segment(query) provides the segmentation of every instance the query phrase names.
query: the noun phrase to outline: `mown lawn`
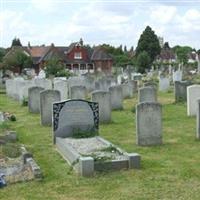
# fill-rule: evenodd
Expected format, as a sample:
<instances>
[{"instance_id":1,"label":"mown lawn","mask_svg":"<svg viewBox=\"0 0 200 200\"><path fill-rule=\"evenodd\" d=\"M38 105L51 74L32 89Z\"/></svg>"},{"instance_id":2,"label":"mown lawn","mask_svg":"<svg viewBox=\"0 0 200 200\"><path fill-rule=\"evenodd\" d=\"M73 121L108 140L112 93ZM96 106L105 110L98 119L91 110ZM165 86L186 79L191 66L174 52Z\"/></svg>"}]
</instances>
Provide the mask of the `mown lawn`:
<instances>
[{"instance_id":1,"label":"mown lawn","mask_svg":"<svg viewBox=\"0 0 200 200\"><path fill-rule=\"evenodd\" d=\"M124 200L135 199L139 200L158 199L200 199L200 142L195 139L196 123L196 119L186 116L186 104L174 104L174 98L173 93L159 93L159 101L163 106L163 145L155 147L140 147L135 144L135 114L131 112L132 109L137 102L136 98L125 100L124 104L125 108L123 111L115 111L112 113L113 121L110 125L100 125L100 135L117 145L128 152L137 152L142 156L141 170L125 170L113 172L97 173L94 177L88 178L80 177L73 172L67 164L57 152L52 142L52 132L50 127L42 127L40 124L40 118L38 114L29 114L27 108L1 94L0 99L0 110L15 113L18 121L9 123L12 128L17 131L20 143L22 143L34 154L34 158L40 166L44 174L44 178L41 182L35 181L10 185L4 189L0 189L0 199L13 200L30 200L34 199L41 200L45 199L52 200L84 200L89 199L93 200L97 199L108 200Z\"/></svg>"}]
</instances>

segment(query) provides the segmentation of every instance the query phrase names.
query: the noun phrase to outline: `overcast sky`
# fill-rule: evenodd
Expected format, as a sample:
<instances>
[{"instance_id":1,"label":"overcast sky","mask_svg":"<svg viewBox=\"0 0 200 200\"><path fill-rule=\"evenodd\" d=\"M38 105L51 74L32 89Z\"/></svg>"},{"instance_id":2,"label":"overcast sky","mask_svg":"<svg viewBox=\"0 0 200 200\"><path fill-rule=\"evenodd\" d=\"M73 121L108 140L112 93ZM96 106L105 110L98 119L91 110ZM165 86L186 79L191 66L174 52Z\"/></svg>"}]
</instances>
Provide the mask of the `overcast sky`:
<instances>
[{"instance_id":1,"label":"overcast sky","mask_svg":"<svg viewBox=\"0 0 200 200\"><path fill-rule=\"evenodd\" d=\"M117 46L126 44L128 48L132 46L136 47L140 35L147 25L151 26L157 35L164 37L164 41L168 41L171 46L178 45L189 45L200 50L200 0L141 0L126 0L122 1L112 0L44 0L0 0L0 46L9 47L14 36L19 37L23 45L27 45L29 40L32 45L39 45L43 44L50 45L51 43L62 46L66 46L73 42L83 38L84 43L95 45L106 43Z\"/></svg>"}]
</instances>

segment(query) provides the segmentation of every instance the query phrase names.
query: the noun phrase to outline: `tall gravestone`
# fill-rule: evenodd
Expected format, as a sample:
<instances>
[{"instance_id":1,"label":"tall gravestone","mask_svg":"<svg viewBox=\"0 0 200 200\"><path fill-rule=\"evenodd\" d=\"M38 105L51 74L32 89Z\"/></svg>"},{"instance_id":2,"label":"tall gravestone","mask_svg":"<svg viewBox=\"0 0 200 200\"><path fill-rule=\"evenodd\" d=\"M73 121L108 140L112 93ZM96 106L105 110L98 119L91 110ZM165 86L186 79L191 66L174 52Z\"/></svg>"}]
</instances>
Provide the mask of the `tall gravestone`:
<instances>
[{"instance_id":1,"label":"tall gravestone","mask_svg":"<svg viewBox=\"0 0 200 200\"><path fill-rule=\"evenodd\" d=\"M71 137L75 135L76 134L80 134L85 132L87 133L91 133L98 134L99 118L99 116L98 103L94 102L91 102L83 100L77 100L73 99L75 100L68 100L63 102L55 103L53 105L53 120L54 140L54 144L56 141L56 137L66 138L67 137Z\"/></svg>"},{"instance_id":2,"label":"tall gravestone","mask_svg":"<svg viewBox=\"0 0 200 200\"><path fill-rule=\"evenodd\" d=\"M198 105L197 100L200 99L200 85L190 85L192 86L188 86L187 89L187 115L190 116L196 116L197 113L197 109Z\"/></svg>"},{"instance_id":3,"label":"tall gravestone","mask_svg":"<svg viewBox=\"0 0 200 200\"><path fill-rule=\"evenodd\" d=\"M130 80L128 83L131 89L133 94L135 94L137 92L138 88L138 86L137 81L134 80Z\"/></svg>"},{"instance_id":4,"label":"tall gravestone","mask_svg":"<svg viewBox=\"0 0 200 200\"><path fill-rule=\"evenodd\" d=\"M155 88L153 87L142 87L144 88L140 88L138 92L138 101L139 103L144 102L156 102L157 100L157 92Z\"/></svg>"},{"instance_id":5,"label":"tall gravestone","mask_svg":"<svg viewBox=\"0 0 200 200\"><path fill-rule=\"evenodd\" d=\"M71 99L85 99L86 97L87 91L85 86L72 86L70 91L71 97Z\"/></svg>"},{"instance_id":6,"label":"tall gravestone","mask_svg":"<svg viewBox=\"0 0 200 200\"><path fill-rule=\"evenodd\" d=\"M40 92L44 90L44 88L38 87L37 86L29 88L28 93L28 104L29 112L34 113L40 113Z\"/></svg>"},{"instance_id":7,"label":"tall gravestone","mask_svg":"<svg viewBox=\"0 0 200 200\"><path fill-rule=\"evenodd\" d=\"M167 91L168 90L170 86L170 82L169 78L165 77L159 77L159 91Z\"/></svg>"},{"instance_id":8,"label":"tall gravestone","mask_svg":"<svg viewBox=\"0 0 200 200\"><path fill-rule=\"evenodd\" d=\"M92 101L94 102L98 102L99 104L99 121L102 123L109 123L111 120L111 100L110 93L106 91L94 91L92 94Z\"/></svg>"},{"instance_id":9,"label":"tall gravestone","mask_svg":"<svg viewBox=\"0 0 200 200\"><path fill-rule=\"evenodd\" d=\"M136 130L137 134L136 141L137 144L143 146L154 145L158 145L162 144L162 108L160 104L159 103L151 102L144 102L139 104L138 103L136 110Z\"/></svg>"},{"instance_id":10,"label":"tall gravestone","mask_svg":"<svg viewBox=\"0 0 200 200\"><path fill-rule=\"evenodd\" d=\"M117 86L111 86L109 89L109 90L111 97L111 109L114 110L119 110L123 109L123 98L122 89L120 85L115 85Z\"/></svg>"},{"instance_id":11,"label":"tall gravestone","mask_svg":"<svg viewBox=\"0 0 200 200\"><path fill-rule=\"evenodd\" d=\"M173 82L180 81L182 81L182 71L180 70L176 70L178 71L173 71L173 77L172 75Z\"/></svg>"},{"instance_id":12,"label":"tall gravestone","mask_svg":"<svg viewBox=\"0 0 200 200\"><path fill-rule=\"evenodd\" d=\"M188 81L175 81L174 87L175 87L174 91L175 95L175 101L177 102L182 101L186 101L187 99L187 87L191 85L192 84Z\"/></svg>"},{"instance_id":13,"label":"tall gravestone","mask_svg":"<svg viewBox=\"0 0 200 200\"><path fill-rule=\"evenodd\" d=\"M56 90L45 90L41 92L40 93L40 107L41 123L43 125L51 125L52 123L52 104L55 102L59 102L61 98L60 96L60 92Z\"/></svg>"},{"instance_id":14,"label":"tall gravestone","mask_svg":"<svg viewBox=\"0 0 200 200\"><path fill-rule=\"evenodd\" d=\"M133 96L133 91L131 86L129 85L131 84L122 84L120 85L122 89L122 91L123 99L130 98L134 97Z\"/></svg>"},{"instance_id":15,"label":"tall gravestone","mask_svg":"<svg viewBox=\"0 0 200 200\"><path fill-rule=\"evenodd\" d=\"M200 139L200 99L198 99L197 102L197 108L196 123L196 138L199 139Z\"/></svg>"},{"instance_id":16,"label":"tall gravestone","mask_svg":"<svg viewBox=\"0 0 200 200\"><path fill-rule=\"evenodd\" d=\"M68 98L68 86L67 81L61 80L56 80L54 83L54 90L56 90L60 91L61 97L61 101L67 100Z\"/></svg>"}]
</instances>

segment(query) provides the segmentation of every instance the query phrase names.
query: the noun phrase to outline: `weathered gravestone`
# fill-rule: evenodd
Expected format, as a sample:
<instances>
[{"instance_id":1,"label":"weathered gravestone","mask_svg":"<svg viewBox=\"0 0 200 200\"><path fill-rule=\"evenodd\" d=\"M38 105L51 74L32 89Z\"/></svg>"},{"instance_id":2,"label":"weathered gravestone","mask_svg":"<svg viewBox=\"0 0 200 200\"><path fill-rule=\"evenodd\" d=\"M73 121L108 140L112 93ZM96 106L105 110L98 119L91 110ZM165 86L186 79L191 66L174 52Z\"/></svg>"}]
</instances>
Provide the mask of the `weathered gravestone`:
<instances>
[{"instance_id":1,"label":"weathered gravestone","mask_svg":"<svg viewBox=\"0 0 200 200\"><path fill-rule=\"evenodd\" d=\"M60 91L61 97L61 101L67 100L68 98L68 85L67 81L61 80L58 80L54 81L54 90L56 90Z\"/></svg>"},{"instance_id":2,"label":"weathered gravestone","mask_svg":"<svg viewBox=\"0 0 200 200\"><path fill-rule=\"evenodd\" d=\"M87 91L85 86L72 86L70 90L71 99L85 99L86 97Z\"/></svg>"},{"instance_id":3,"label":"weathered gravestone","mask_svg":"<svg viewBox=\"0 0 200 200\"><path fill-rule=\"evenodd\" d=\"M128 83L130 87L133 94L135 94L137 92L138 88L138 86L137 81L133 80L130 80Z\"/></svg>"},{"instance_id":4,"label":"weathered gravestone","mask_svg":"<svg viewBox=\"0 0 200 200\"><path fill-rule=\"evenodd\" d=\"M174 87L176 88L174 89L175 95L175 100L176 102L185 101L187 100L187 87L191 85L192 84L188 81L175 81Z\"/></svg>"},{"instance_id":5,"label":"weathered gravestone","mask_svg":"<svg viewBox=\"0 0 200 200\"><path fill-rule=\"evenodd\" d=\"M78 134L87 133L92 133L96 136L98 132L99 114L98 103L94 102L91 102L83 100L79 100L73 99L75 100L70 100L62 102L54 103L53 106L53 118L54 140L54 144L55 142L56 137L58 137L65 138L74 136Z\"/></svg>"},{"instance_id":6,"label":"weathered gravestone","mask_svg":"<svg viewBox=\"0 0 200 200\"><path fill-rule=\"evenodd\" d=\"M52 105L55 101L56 102L60 101L60 92L56 90L45 90L41 92L40 93L40 108L41 120L41 124L44 125L51 125L52 123Z\"/></svg>"},{"instance_id":7,"label":"weathered gravestone","mask_svg":"<svg viewBox=\"0 0 200 200\"><path fill-rule=\"evenodd\" d=\"M159 103L151 102L144 102L139 104L138 103L136 110L136 127L137 133L136 142L137 144L142 146L149 145L157 145L162 144L162 108L160 104Z\"/></svg>"},{"instance_id":8,"label":"weathered gravestone","mask_svg":"<svg viewBox=\"0 0 200 200\"><path fill-rule=\"evenodd\" d=\"M100 103L99 104L99 121L102 123L109 123L111 120L111 100L110 93L105 91L94 91L92 94L92 101Z\"/></svg>"},{"instance_id":9,"label":"weathered gravestone","mask_svg":"<svg viewBox=\"0 0 200 200\"><path fill-rule=\"evenodd\" d=\"M115 85L117 86L111 86L109 89L109 90L111 97L111 109L114 110L119 110L123 109L123 98L122 89L120 85Z\"/></svg>"},{"instance_id":10,"label":"weathered gravestone","mask_svg":"<svg viewBox=\"0 0 200 200\"><path fill-rule=\"evenodd\" d=\"M122 84L120 85L122 89L122 91L123 99L130 98L134 97L133 96L133 92L132 87L128 84Z\"/></svg>"},{"instance_id":11,"label":"weathered gravestone","mask_svg":"<svg viewBox=\"0 0 200 200\"><path fill-rule=\"evenodd\" d=\"M188 86L187 89L187 115L190 116L196 116L197 110L198 105L197 100L200 99L200 85L190 85L192 86Z\"/></svg>"},{"instance_id":12,"label":"weathered gravestone","mask_svg":"<svg viewBox=\"0 0 200 200\"><path fill-rule=\"evenodd\" d=\"M182 81L182 71L180 70L176 70L178 71L173 71L173 77L172 75L173 82L180 81Z\"/></svg>"},{"instance_id":13,"label":"weathered gravestone","mask_svg":"<svg viewBox=\"0 0 200 200\"><path fill-rule=\"evenodd\" d=\"M34 81L36 86L44 88L45 90L52 89L52 81L48 79L42 78L36 78Z\"/></svg>"},{"instance_id":14,"label":"weathered gravestone","mask_svg":"<svg viewBox=\"0 0 200 200\"><path fill-rule=\"evenodd\" d=\"M167 91L168 90L170 86L170 82L169 78L165 77L159 77L159 91Z\"/></svg>"},{"instance_id":15,"label":"weathered gravestone","mask_svg":"<svg viewBox=\"0 0 200 200\"><path fill-rule=\"evenodd\" d=\"M40 87L36 87L38 86L29 88L28 93L28 104L29 112L34 113L40 113L40 92L44 90L44 88Z\"/></svg>"},{"instance_id":16,"label":"weathered gravestone","mask_svg":"<svg viewBox=\"0 0 200 200\"><path fill-rule=\"evenodd\" d=\"M200 139L200 99L198 99L197 102L197 108L196 123L196 138L199 139Z\"/></svg>"},{"instance_id":17,"label":"weathered gravestone","mask_svg":"<svg viewBox=\"0 0 200 200\"><path fill-rule=\"evenodd\" d=\"M140 88L138 92L138 101L139 103L144 102L156 102L157 100L157 93L155 88L153 87L142 87L144 88Z\"/></svg>"}]
</instances>

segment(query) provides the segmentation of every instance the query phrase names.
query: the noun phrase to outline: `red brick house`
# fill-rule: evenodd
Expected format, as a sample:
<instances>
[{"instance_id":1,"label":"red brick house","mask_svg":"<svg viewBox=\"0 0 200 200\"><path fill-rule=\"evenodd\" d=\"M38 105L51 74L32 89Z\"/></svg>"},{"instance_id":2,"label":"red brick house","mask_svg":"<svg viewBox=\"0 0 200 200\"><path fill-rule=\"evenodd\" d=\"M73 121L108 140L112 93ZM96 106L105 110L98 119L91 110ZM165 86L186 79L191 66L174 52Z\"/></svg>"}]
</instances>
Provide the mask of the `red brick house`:
<instances>
[{"instance_id":1,"label":"red brick house","mask_svg":"<svg viewBox=\"0 0 200 200\"><path fill-rule=\"evenodd\" d=\"M49 60L54 57L56 57L60 59L60 61L64 63L69 70L75 73L84 73L89 72L93 73L99 71L101 71L107 74L110 74L112 70L113 59L112 58L103 48L97 47L93 49L83 45L82 41L80 39L80 42L78 42L70 44L70 46L66 47L54 46L54 43L49 46L41 45L43 46L31 46L30 44L26 47L15 47L18 48L23 48L26 54L30 55L31 56L33 61L33 66L32 66L35 70L37 74L41 68L44 68L44 64ZM11 48L10 53L14 51L14 48Z\"/></svg>"}]
</instances>

